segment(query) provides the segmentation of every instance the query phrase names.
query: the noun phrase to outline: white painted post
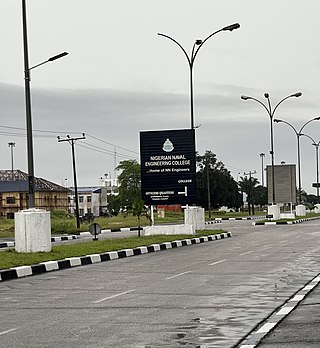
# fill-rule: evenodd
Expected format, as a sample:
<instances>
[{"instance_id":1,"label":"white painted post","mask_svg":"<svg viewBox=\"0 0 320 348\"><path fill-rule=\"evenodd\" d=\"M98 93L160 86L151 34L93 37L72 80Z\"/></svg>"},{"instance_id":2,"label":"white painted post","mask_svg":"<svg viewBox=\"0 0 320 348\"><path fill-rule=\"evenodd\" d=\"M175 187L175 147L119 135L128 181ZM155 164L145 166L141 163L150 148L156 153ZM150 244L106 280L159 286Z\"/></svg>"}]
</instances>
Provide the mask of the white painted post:
<instances>
[{"instance_id":1,"label":"white painted post","mask_svg":"<svg viewBox=\"0 0 320 348\"><path fill-rule=\"evenodd\" d=\"M277 204L273 204L273 205L268 206L268 215L273 215L272 220L276 220L280 219L280 208Z\"/></svg>"},{"instance_id":2,"label":"white painted post","mask_svg":"<svg viewBox=\"0 0 320 348\"><path fill-rule=\"evenodd\" d=\"M194 230L201 230L205 229L205 213L204 208L193 206L187 206L184 211L184 220L186 225L192 225Z\"/></svg>"},{"instance_id":3,"label":"white painted post","mask_svg":"<svg viewBox=\"0 0 320 348\"><path fill-rule=\"evenodd\" d=\"M306 216L306 207L304 205L300 204L296 206L296 216Z\"/></svg>"},{"instance_id":4,"label":"white painted post","mask_svg":"<svg viewBox=\"0 0 320 348\"><path fill-rule=\"evenodd\" d=\"M51 227L50 212L40 209L30 208L32 209L23 210L19 212L15 213L15 250L18 252L30 253L37 252L47 252L51 251Z\"/></svg>"}]
</instances>

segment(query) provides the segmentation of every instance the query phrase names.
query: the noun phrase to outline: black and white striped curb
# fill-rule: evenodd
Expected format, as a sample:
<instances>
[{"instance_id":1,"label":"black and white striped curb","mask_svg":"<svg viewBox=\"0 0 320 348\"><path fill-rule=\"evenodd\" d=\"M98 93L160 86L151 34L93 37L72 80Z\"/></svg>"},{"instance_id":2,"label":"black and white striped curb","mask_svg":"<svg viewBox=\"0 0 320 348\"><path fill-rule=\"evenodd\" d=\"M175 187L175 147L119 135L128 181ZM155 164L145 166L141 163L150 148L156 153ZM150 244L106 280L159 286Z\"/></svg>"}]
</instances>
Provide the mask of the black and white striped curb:
<instances>
[{"instance_id":1,"label":"black and white striped curb","mask_svg":"<svg viewBox=\"0 0 320 348\"><path fill-rule=\"evenodd\" d=\"M263 216L255 216L251 217L229 217L231 218L221 217L222 218L218 217L214 219L217 221L226 220L232 221L239 220L254 220L263 218Z\"/></svg>"},{"instance_id":2,"label":"black and white striped curb","mask_svg":"<svg viewBox=\"0 0 320 348\"><path fill-rule=\"evenodd\" d=\"M205 222L205 225L216 224L217 223L221 223L221 220L213 220Z\"/></svg>"},{"instance_id":3,"label":"black and white striped curb","mask_svg":"<svg viewBox=\"0 0 320 348\"><path fill-rule=\"evenodd\" d=\"M290 312L294 310L297 306L308 294L311 291L320 283L320 274L319 274L305 286L300 290L283 305L274 312L256 329L248 335L245 339L241 341L240 345L237 345L238 348L253 348L257 347L261 340L277 326Z\"/></svg>"},{"instance_id":4,"label":"black and white striped curb","mask_svg":"<svg viewBox=\"0 0 320 348\"><path fill-rule=\"evenodd\" d=\"M320 219L320 217L310 217L312 218L296 219L298 220L288 221L274 221L258 222L254 222L251 224L256 225L281 225L296 224L309 221Z\"/></svg>"},{"instance_id":5,"label":"black and white striped curb","mask_svg":"<svg viewBox=\"0 0 320 348\"><path fill-rule=\"evenodd\" d=\"M79 237L75 235L69 235L67 236L61 236L51 237L51 242L65 241L77 239ZM16 246L14 241L9 241L7 242L1 242L0 244L0 248L7 248Z\"/></svg>"},{"instance_id":6,"label":"black and white striped curb","mask_svg":"<svg viewBox=\"0 0 320 348\"><path fill-rule=\"evenodd\" d=\"M112 232L125 232L138 231L139 227L129 227L125 228L121 228L107 229L101 231L101 234L106 234ZM80 232L80 237L83 237L92 235L91 233L87 231L88 232ZM140 228L140 231L143 231L144 229L144 227L142 225Z\"/></svg>"},{"instance_id":7,"label":"black and white striped curb","mask_svg":"<svg viewBox=\"0 0 320 348\"><path fill-rule=\"evenodd\" d=\"M15 246L15 242L13 241L10 241L6 242L1 242L0 244L0 248L14 247Z\"/></svg>"},{"instance_id":8,"label":"black and white striped curb","mask_svg":"<svg viewBox=\"0 0 320 348\"><path fill-rule=\"evenodd\" d=\"M77 239L80 237L76 235L69 235L67 236L59 236L53 237L51 238L51 242L65 241Z\"/></svg>"},{"instance_id":9,"label":"black and white striped curb","mask_svg":"<svg viewBox=\"0 0 320 348\"><path fill-rule=\"evenodd\" d=\"M35 275L57 270L65 269L83 265L91 264L134 256L185 246L224 239L232 236L233 235L229 232L213 235L195 238L180 240L158 244L154 244L147 246L142 246L131 249L125 249L116 251L112 251L100 254L95 254L78 257L73 257L55 261L49 261L34 265L28 266L20 266L4 270L0 270L0 281L16 279L23 277Z\"/></svg>"}]
</instances>

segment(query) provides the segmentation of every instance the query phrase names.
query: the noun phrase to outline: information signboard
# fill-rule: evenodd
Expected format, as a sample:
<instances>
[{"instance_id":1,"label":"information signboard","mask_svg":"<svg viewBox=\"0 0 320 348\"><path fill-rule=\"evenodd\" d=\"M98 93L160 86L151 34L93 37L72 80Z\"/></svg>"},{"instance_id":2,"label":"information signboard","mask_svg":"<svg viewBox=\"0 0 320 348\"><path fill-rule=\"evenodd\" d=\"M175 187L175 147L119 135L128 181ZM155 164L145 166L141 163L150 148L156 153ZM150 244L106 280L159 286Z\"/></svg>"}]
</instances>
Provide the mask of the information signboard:
<instances>
[{"instance_id":1,"label":"information signboard","mask_svg":"<svg viewBox=\"0 0 320 348\"><path fill-rule=\"evenodd\" d=\"M185 130L173 130L140 132L141 175L141 180L142 198L147 205L156 205L187 204L191 205L196 203L196 169L195 146L195 134L193 129Z\"/></svg>"}]
</instances>

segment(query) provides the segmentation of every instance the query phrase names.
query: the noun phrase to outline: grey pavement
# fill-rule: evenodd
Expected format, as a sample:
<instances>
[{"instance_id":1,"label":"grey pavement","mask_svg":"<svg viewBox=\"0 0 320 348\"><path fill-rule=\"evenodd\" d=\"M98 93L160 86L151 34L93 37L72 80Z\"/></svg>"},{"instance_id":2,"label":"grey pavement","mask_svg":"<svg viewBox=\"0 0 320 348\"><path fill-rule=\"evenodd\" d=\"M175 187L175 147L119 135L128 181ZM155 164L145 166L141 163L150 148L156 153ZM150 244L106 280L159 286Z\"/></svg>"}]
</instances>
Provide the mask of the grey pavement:
<instances>
[{"instance_id":1,"label":"grey pavement","mask_svg":"<svg viewBox=\"0 0 320 348\"><path fill-rule=\"evenodd\" d=\"M281 321L279 325L274 328L261 342L257 347L262 348L307 348L320 347L320 287L318 284L309 294L305 299L303 299L293 311Z\"/></svg>"}]
</instances>

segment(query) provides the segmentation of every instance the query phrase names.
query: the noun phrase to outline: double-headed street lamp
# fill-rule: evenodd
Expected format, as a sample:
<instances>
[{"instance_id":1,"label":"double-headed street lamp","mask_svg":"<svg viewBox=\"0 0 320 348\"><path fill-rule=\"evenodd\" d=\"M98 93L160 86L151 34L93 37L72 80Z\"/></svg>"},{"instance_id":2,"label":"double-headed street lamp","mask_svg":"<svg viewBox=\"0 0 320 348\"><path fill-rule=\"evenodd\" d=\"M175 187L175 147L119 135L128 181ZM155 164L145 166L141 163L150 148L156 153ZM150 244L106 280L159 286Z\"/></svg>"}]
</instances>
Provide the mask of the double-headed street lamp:
<instances>
[{"instance_id":1,"label":"double-headed street lamp","mask_svg":"<svg viewBox=\"0 0 320 348\"><path fill-rule=\"evenodd\" d=\"M308 121L301 127L299 131L297 131L295 127L293 125L286 121L279 119L274 119L274 122L279 123L284 123L291 127L295 133L297 138L297 153L298 167L298 171L299 191L299 203L300 205L302 201L301 198L301 169L300 142L300 138L303 134L302 135L302 131L306 125L313 121L318 120L320 120L320 117L316 117Z\"/></svg>"},{"instance_id":2,"label":"double-headed street lamp","mask_svg":"<svg viewBox=\"0 0 320 348\"><path fill-rule=\"evenodd\" d=\"M316 142L312 137L306 134L301 134L301 136L305 136L309 138L312 142L312 146L313 144L315 146L316 160L316 174L317 196L317 200L318 204L320 203L319 196L319 151L320 141Z\"/></svg>"},{"instance_id":3,"label":"double-headed street lamp","mask_svg":"<svg viewBox=\"0 0 320 348\"><path fill-rule=\"evenodd\" d=\"M23 33L24 60L24 68L25 90L26 119L27 135L27 146L28 168L28 184L29 204L29 208L35 208L34 187L34 174L33 145L32 122L31 105L30 80L30 71L35 68L46 63L54 61L67 55L69 53L65 52L61 53L50 58L45 61L30 68L29 66L28 47L27 23L26 6L26 0L22 0L22 11Z\"/></svg>"},{"instance_id":4,"label":"double-headed street lamp","mask_svg":"<svg viewBox=\"0 0 320 348\"><path fill-rule=\"evenodd\" d=\"M267 99L268 103L267 105L260 100L256 98L249 96L242 95L240 99L247 100L253 100L257 102L264 107L268 114L270 119L270 141L271 147L270 151L271 159L271 168L272 174L271 172L272 190L272 205L276 204L275 203L275 185L274 164L274 146L273 125L273 119L275 112L281 103L282 103L287 99L293 97L299 97L303 94L301 92L297 92L286 97L279 101L273 109L272 107L270 99L268 92L263 95Z\"/></svg>"},{"instance_id":5,"label":"double-headed street lamp","mask_svg":"<svg viewBox=\"0 0 320 348\"><path fill-rule=\"evenodd\" d=\"M171 37L165 34L159 33L157 34L159 35L169 39L179 46L180 48L183 52L188 62L190 74L190 102L191 124L191 129L194 129L194 108L193 81L193 72L194 62L197 55L200 49L206 41L214 35L222 31L231 31L240 28L240 24L239 23L235 23L235 24L230 25L223 28L211 34L206 38L204 40L198 39L194 42L191 53L189 56L188 54L184 48L178 41Z\"/></svg>"}]
</instances>

